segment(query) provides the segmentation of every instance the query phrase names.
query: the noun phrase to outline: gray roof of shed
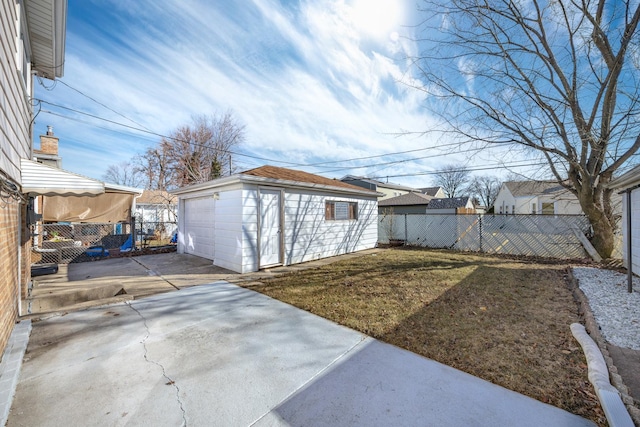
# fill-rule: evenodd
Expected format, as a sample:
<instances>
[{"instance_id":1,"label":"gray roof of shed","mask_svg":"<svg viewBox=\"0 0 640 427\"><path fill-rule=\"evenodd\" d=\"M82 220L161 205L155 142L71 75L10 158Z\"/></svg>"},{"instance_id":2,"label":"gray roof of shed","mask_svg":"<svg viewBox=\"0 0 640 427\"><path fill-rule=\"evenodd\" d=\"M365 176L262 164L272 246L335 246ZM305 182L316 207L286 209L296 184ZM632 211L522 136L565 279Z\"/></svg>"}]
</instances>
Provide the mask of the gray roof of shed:
<instances>
[{"instance_id":1,"label":"gray roof of shed","mask_svg":"<svg viewBox=\"0 0 640 427\"><path fill-rule=\"evenodd\" d=\"M342 181L348 183L355 181L361 181L369 183L385 188L401 190L408 191L415 191L414 188L402 185L390 183L386 183L378 180L361 176L347 175L340 179Z\"/></svg>"},{"instance_id":2,"label":"gray roof of shed","mask_svg":"<svg viewBox=\"0 0 640 427\"><path fill-rule=\"evenodd\" d=\"M427 209L454 209L466 206L469 200L469 197L458 197L454 198L433 198L427 207Z\"/></svg>"},{"instance_id":3,"label":"gray roof of shed","mask_svg":"<svg viewBox=\"0 0 640 427\"><path fill-rule=\"evenodd\" d=\"M378 202L378 206L407 206L424 205L428 205L433 198L432 196L414 192L406 194L383 200Z\"/></svg>"}]
</instances>

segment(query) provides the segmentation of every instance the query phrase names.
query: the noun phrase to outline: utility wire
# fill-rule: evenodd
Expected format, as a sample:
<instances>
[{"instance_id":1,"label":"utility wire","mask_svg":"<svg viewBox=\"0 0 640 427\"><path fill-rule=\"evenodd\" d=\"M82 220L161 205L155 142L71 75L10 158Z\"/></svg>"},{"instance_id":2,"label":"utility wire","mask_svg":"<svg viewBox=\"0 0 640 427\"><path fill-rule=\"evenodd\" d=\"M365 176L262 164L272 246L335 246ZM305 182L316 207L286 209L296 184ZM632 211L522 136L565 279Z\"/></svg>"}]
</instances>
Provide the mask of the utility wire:
<instances>
[{"instance_id":1,"label":"utility wire","mask_svg":"<svg viewBox=\"0 0 640 427\"><path fill-rule=\"evenodd\" d=\"M147 131L151 131L143 125L132 119L124 115L110 107L92 97L73 87L61 80L56 80L60 83L72 90L103 107L123 118L139 126Z\"/></svg>"},{"instance_id":2,"label":"utility wire","mask_svg":"<svg viewBox=\"0 0 640 427\"><path fill-rule=\"evenodd\" d=\"M302 167L314 167L334 163L338 163L384 157L441 148L449 146L461 145L458 143L449 143L433 148L422 148L386 154L371 156L327 162L322 162L310 164L305 164L285 161L255 156L233 151L227 149L226 153L257 160L283 164ZM139 132L148 134L167 139L188 143L195 146L205 146L201 144L191 141L183 141L178 138L168 136L146 129L142 129L68 107L42 100L36 99L36 101L83 115L112 124ZM357 166L352 166L337 168L321 172L326 173L338 172L345 170L361 169L365 168L395 165L423 159L440 157L448 154L439 153L425 156L386 162ZM465 170L472 171L488 170L497 168L507 168L507 164L513 164L509 167L541 166L547 163L534 163L516 164L511 163L502 163L498 165L474 168L465 168ZM430 175L437 175L444 171L432 171L430 172L420 172L408 174L390 175L386 175L382 178L394 178ZM82 121L76 118L69 117L59 113L48 110L42 110L42 112L68 119L95 126L98 125ZM458 151L458 153L466 153L483 150L483 148L470 148L470 149ZM371 179L378 179L371 177L367 177Z\"/></svg>"},{"instance_id":3,"label":"utility wire","mask_svg":"<svg viewBox=\"0 0 640 427\"><path fill-rule=\"evenodd\" d=\"M72 109L72 108L62 106L54 104L41 100L41 102L71 111L80 114L130 129L168 139L180 142L186 142L192 145L203 147L206 145L192 142L193 141L184 141L174 137L163 135L159 133L151 131L147 131L128 125L117 122L87 113ZM269 162L285 164L295 166L305 166L304 164L288 162L280 160L265 158L236 152L229 150L225 150L225 153ZM43 110L43 112L71 120L78 120L73 118L48 110Z\"/></svg>"},{"instance_id":4,"label":"utility wire","mask_svg":"<svg viewBox=\"0 0 640 427\"><path fill-rule=\"evenodd\" d=\"M450 143L441 145L435 148L429 147L364 157L348 159L307 164L303 163L290 162L274 159L255 156L229 150L225 152L239 156L270 162L302 167L315 167L325 165L376 158L393 156L415 152L438 149L450 146L461 145L458 143ZM109 123L136 131L153 135L159 137L173 140L181 142L187 142L192 145L204 147L204 145L191 141L183 141L177 138L165 135L146 129L142 129L129 125L121 123L92 114L84 112L68 107L42 100L36 100L49 105ZM371 167L387 166L397 164L429 158L439 157L447 154L433 154L431 155L393 161L357 166L347 166L324 171L322 173L327 173L338 172L344 170L361 169ZM49 110L43 110L43 112L87 124L89 123ZM484 148L472 148L458 152L464 153L482 150Z\"/></svg>"}]
</instances>

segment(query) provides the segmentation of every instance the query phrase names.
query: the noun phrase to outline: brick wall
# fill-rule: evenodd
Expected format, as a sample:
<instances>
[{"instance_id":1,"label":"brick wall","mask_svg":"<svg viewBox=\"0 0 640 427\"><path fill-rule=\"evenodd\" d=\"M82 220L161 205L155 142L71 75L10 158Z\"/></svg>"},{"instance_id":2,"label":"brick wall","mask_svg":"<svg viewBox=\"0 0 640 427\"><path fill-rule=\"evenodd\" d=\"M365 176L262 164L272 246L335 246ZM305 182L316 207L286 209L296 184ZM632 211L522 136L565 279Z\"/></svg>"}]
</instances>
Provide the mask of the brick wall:
<instances>
[{"instance_id":1,"label":"brick wall","mask_svg":"<svg viewBox=\"0 0 640 427\"><path fill-rule=\"evenodd\" d=\"M0 358L13 329L18 313L18 309L17 305L19 288L18 265L18 250L19 228L20 226L18 218L20 205L14 201L6 202L0 199Z\"/></svg>"}]
</instances>

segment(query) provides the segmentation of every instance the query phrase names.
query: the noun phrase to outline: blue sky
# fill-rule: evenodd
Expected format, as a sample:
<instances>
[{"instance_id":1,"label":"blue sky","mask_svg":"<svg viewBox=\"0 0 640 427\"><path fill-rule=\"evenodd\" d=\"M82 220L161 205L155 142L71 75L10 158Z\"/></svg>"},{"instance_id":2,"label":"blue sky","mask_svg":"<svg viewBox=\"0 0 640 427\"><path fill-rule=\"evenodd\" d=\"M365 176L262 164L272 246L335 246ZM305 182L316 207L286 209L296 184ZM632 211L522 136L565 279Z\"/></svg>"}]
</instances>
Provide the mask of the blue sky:
<instances>
[{"instance_id":1,"label":"blue sky","mask_svg":"<svg viewBox=\"0 0 640 427\"><path fill-rule=\"evenodd\" d=\"M420 174L439 170L445 164L490 165L497 163L490 152L450 154L446 135L420 134L435 122L424 108L423 92L409 87L421 81L408 59L422 48L415 43L416 24L424 18L413 0L260 0L226 1L186 0L69 0L64 84L44 80L36 86L36 98L43 100L35 122L34 139L46 131L46 125L52 125L59 140L64 169L99 179L109 165L127 161L181 125L188 123L193 115L223 113L229 109L246 125L246 142L239 152L262 158L235 156L236 166L243 170L268 164L293 168L338 178L347 174L364 175L413 186L430 186L433 176ZM116 125L112 121L152 132L147 133ZM356 158L386 155L378 158L347 161ZM398 137L402 131L419 132ZM416 150L405 154L388 154Z\"/></svg>"}]
</instances>

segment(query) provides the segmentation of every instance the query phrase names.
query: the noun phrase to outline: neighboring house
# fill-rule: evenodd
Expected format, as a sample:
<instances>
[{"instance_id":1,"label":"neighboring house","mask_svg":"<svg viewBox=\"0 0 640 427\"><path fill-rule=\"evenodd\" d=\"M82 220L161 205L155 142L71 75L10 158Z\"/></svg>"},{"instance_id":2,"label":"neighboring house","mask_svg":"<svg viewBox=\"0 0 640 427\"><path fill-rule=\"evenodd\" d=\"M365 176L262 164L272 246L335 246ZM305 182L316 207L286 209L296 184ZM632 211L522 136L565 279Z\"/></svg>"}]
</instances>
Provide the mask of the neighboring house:
<instances>
[{"instance_id":1,"label":"neighboring house","mask_svg":"<svg viewBox=\"0 0 640 427\"><path fill-rule=\"evenodd\" d=\"M172 192L178 196L178 252L192 254L212 260L215 265L242 273L254 271L272 266L293 264L357 251L375 247L378 236L377 192L305 172L270 166L262 166L239 174L185 187Z\"/></svg>"},{"instance_id":2,"label":"neighboring house","mask_svg":"<svg viewBox=\"0 0 640 427\"><path fill-rule=\"evenodd\" d=\"M426 214L472 214L476 213L474 206L470 197L457 197L453 198L435 198L430 201L427 207Z\"/></svg>"},{"instance_id":3,"label":"neighboring house","mask_svg":"<svg viewBox=\"0 0 640 427\"><path fill-rule=\"evenodd\" d=\"M148 234L154 234L159 233L161 238L166 238L174 233L177 225L177 196L162 190L144 190L141 196L136 199L136 208L135 212L136 220L136 224L141 224L141 226L136 226L137 230L141 228Z\"/></svg>"},{"instance_id":4,"label":"neighboring house","mask_svg":"<svg viewBox=\"0 0 640 427\"><path fill-rule=\"evenodd\" d=\"M383 200L398 196L412 192L416 192L417 190L413 188L396 184L386 183L376 180L364 177L348 175L340 179L342 180L340 181L353 185L383 194L378 200Z\"/></svg>"},{"instance_id":5,"label":"neighboring house","mask_svg":"<svg viewBox=\"0 0 640 427\"><path fill-rule=\"evenodd\" d=\"M640 165L619 176L612 180L608 185L608 187L622 193L622 228L623 238L622 247L623 259L627 268L631 265L630 271L634 274L640 275Z\"/></svg>"},{"instance_id":6,"label":"neighboring house","mask_svg":"<svg viewBox=\"0 0 640 427\"><path fill-rule=\"evenodd\" d=\"M4 349L19 314L21 297L25 297L30 277L29 233L27 228L26 201L22 193L21 160L31 158L33 111L31 101L33 97L33 76L51 79L62 77L64 60L67 2L63 0L11 0L0 2L0 49L3 58L0 70L0 142L0 193L2 197L0 215L0 355Z\"/></svg>"},{"instance_id":7,"label":"neighboring house","mask_svg":"<svg viewBox=\"0 0 640 427\"><path fill-rule=\"evenodd\" d=\"M433 197L420 193L408 193L403 195L378 201L378 214L425 214L428 205L433 198Z\"/></svg>"},{"instance_id":8,"label":"neighboring house","mask_svg":"<svg viewBox=\"0 0 640 427\"><path fill-rule=\"evenodd\" d=\"M508 182L504 182L501 187L494 203L494 214L527 214L560 215L577 215L583 213L578 200L576 196L568 190L556 182L552 181L512 181Z\"/></svg>"},{"instance_id":9,"label":"neighboring house","mask_svg":"<svg viewBox=\"0 0 640 427\"><path fill-rule=\"evenodd\" d=\"M436 186L438 187L427 187L418 189L421 193L430 196L434 198L446 198L446 195L442 188L443 187Z\"/></svg>"}]
</instances>

